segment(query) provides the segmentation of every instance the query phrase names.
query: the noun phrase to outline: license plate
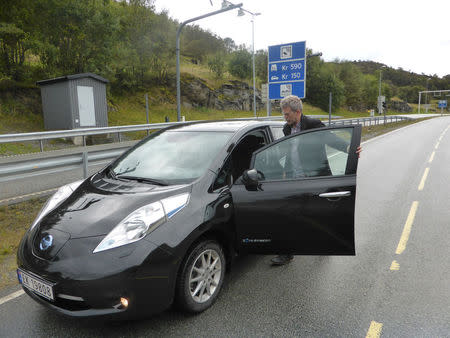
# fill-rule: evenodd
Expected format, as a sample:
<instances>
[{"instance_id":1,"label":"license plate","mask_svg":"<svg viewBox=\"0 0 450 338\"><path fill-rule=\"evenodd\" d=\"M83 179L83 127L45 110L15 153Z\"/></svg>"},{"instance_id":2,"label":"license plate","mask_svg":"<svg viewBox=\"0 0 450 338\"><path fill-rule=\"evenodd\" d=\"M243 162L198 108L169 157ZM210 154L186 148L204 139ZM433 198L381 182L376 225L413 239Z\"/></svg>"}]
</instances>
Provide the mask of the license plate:
<instances>
[{"instance_id":1,"label":"license plate","mask_svg":"<svg viewBox=\"0 0 450 338\"><path fill-rule=\"evenodd\" d=\"M40 295L43 297L53 301L54 299L53 289L53 285L40 279L36 278L29 274L19 269L18 268L18 272L19 280L23 286Z\"/></svg>"}]
</instances>

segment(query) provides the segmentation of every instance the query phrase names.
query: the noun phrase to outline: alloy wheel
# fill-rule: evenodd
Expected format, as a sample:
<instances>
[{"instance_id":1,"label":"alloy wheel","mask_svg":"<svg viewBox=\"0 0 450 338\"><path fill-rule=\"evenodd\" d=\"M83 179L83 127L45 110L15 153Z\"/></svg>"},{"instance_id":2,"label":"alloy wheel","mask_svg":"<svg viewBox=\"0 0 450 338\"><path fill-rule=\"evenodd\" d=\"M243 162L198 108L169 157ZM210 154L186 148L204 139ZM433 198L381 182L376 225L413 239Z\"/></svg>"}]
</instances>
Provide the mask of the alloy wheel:
<instances>
[{"instance_id":1,"label":"alloy wheel","mask_svg":"<svg viewBox=\"0 0 450 338\"><path fill-rule=\"evenodd\" d=\"M222 271L222 264L220 255L214 249L207 249L200 253L192 266L189 276L189 288L192 299L198 303L203 303L208 301L215 293L221 279Z\"/></svg>"}]
</instances>

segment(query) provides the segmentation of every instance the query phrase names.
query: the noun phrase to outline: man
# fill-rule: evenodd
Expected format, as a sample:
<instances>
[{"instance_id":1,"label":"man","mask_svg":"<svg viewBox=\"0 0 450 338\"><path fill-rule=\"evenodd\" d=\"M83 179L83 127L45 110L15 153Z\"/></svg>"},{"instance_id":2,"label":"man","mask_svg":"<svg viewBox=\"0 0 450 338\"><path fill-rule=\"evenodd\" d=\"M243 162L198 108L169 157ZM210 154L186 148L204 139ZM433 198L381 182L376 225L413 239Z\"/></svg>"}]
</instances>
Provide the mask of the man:
<instances>
[{"instance_id":1,"label":"man","mask_svg":"<svg viewBox=\"0 0 450 338\"><path fill-rule=\"evenodd\" d=\"M294 95L290 95L281 100L280 104L286 123L283 128L283 132L285 136L309 129L325 127L325 126L320 120L308 117L302 114L302 103L301 99ZM293 255L278 255L271 260L274 265L283 265L288 263L293 260ZM356 152L359 156L362 150L359 146ZM293 158L292 163L298 162L298 159ZM300 168L297 168L297 173L304 171ZM315 151L324 151L323 149Z\"/></svg>"}]
</instances>

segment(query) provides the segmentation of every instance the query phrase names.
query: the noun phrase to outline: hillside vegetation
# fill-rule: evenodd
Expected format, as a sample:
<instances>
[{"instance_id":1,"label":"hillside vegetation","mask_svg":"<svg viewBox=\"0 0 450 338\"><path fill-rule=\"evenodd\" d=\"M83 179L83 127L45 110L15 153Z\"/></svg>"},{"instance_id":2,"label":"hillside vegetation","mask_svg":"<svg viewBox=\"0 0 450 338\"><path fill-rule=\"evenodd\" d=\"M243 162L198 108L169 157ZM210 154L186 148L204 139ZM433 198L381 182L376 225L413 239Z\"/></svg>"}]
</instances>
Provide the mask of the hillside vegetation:
<instances>
[{"instance_id":1,"label":"hillside vegetation","mask_svg":"<svg viewBox=\"0 0 450 338\"><path fill-rule=\"evenodd\" d=\"M107 78L110 82L107 95L111 107L109 124L126 124L138 120L130 117L142 107L143 92L151 92L153 112L150 121L162 120L167 115L173 120L175 97L175 36L179 21L172 19L167 12L156 13L153 0L97 0L83 1L73 0L0 0L0 111L3 128L2 132L38 130L42 124L39 91L34 82L39 80L77 73L92 72ZM329 92L333 93L333 111L365 112L376 107L379 75L382 70L382 92L388 99L395 98L412 103L417 102L419 89L450 89L450 75L440 78L435 75L416 74L370 61L342 61L326 62L318 57L307 58L306 103L327 112ZM237 46L231 38L222 38L195 25L187 25L181 33L182 77L189 74L202 79L210 87L217 88L233 79L251 83L251 53L246 45ZM258 50L255 54L257 85L267 82L267 50ZM206 111L202 107L182 113L188 118L204 118ZM19 113L39 115L18 118ZM128 108L117 110L115 106L121 105ZM133 97L140 98L135 102L130 102ZM217 117L230 115L224 112Z\"/></svg>"}]
</instances>

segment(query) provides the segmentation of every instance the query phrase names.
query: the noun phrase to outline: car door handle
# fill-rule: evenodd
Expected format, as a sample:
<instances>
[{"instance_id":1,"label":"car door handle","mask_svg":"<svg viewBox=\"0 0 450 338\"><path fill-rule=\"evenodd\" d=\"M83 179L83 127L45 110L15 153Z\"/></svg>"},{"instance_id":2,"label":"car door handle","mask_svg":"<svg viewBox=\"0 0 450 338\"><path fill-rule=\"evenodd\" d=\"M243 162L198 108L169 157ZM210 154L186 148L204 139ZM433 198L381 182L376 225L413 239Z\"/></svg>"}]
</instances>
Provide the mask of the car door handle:
<instances>
[{"instance_id":1,"label":"car door handle","mask_svg":"<svg viewBox=\"0 0 450 338\"><path fill-rule=\"evenodd\" d=\"M323 193L319 194L319 197L326 198L336 198L350 196L351 194L351 192L349 191L338 191L340 192L335 192Z\"/></svg>"}]
</instances>

